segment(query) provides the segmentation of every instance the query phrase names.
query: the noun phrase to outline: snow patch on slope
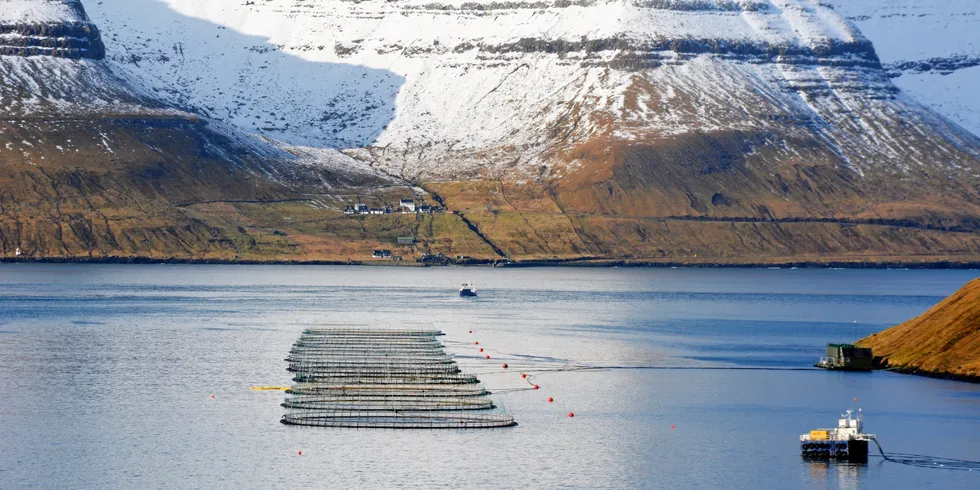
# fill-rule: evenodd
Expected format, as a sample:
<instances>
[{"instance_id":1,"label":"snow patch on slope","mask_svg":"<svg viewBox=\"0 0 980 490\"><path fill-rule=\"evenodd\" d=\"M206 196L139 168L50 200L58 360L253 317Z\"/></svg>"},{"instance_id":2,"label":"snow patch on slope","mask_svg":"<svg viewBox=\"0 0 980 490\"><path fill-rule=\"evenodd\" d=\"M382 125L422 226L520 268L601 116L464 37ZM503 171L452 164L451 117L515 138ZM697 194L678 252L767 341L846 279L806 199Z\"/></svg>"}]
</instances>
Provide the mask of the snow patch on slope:
<instances>
[{"instance_id":1,"label":"snow patch on slope","mask_svg":"<svg viewBox=\"0 0 980 490\"><path fill-rule=\"evenodd\" d=\"M105 0L89 7L110 40L109 57L116 69L133 74L175 102L251 131L298 145L347 148L426 140L476 149L503 142L509 134L542 132L529 118L558 117L540 103L565 87L576 86L583 65L610 64L625 45L667 44L674 39L704 41L715 49L737 52L750 46L819 49L864 41L858 33L827 9L809 0L775 0L771 3L715 1L661 2L604 1L586 2L433 2L425 0L341 2L278 0L260 2L171 0ZM579 88L601 99L612 89L593 85ZM608 47L587 46L589 40L603 40ZM672 60L676 53L664 51L658 57ZM556 43L564 43L562 53L553 53ZM525 81L529 72L540 78Z\"/></svg>"},{"instance_id":2,"label":"snow patch on slope","mask_svg":"<svg viewBox=\"0 0 980 490\"><path fill-rule=\"evenodd\" d=\"M815 0L563 1L508 2L404 0L400 1L234 0L104 0L88 7L107 35L110 66L168 100L247 130L294 145L338 149L409 180L427 176L464 177L481 171L545 173L565 147L596 138L635 140L677 137L688 133L740 130L794 135L804 142L816 137L857 171L876 165L921 166L957 166L937 148L949 141L968 149L974 144L941 121L917 114L918 105L899 99L868 40L842 15ZM930 130L939 141L911 151L906 147ZM929 126L911 129L906 120ZM788 148L786 158L802 158Z\"/></svg>"},{"instance_id":3,"label":"snow patch on slope","mask_svg":"<svg viewBox=\"0 0 980 490\"><path fill-rule=\"evenodd\" d=\"M96 115L104 116L123 115L175 115L183 113L146 99L137 92L129 89L100 62L91 60L78 60L48 57L0 56L0 118L15 119L27 116L34 117L67 118Z\"/></svg>"},{"instance_id":4,"label":"snow patch on slope","mask_svg":"<svg viewBox=\"0 0 980 490\"><path fill-rule=\"evenodd\" d=\"M16 24L21 23L49 23L72 22L82 22L86 20L77 0L0 0L0 23Z\"/></svg>"},{"instance_id":5,"label":"snow patch on slope","mask_svg":"<svg viewBox=\"0 0 980 490\"><path fill-rule=\"evenodd\" d=\"M836 9L857 25L866 36L874 42L877 52L887 67L912 66L943 66L935 60L952 59L976 60L976 63L960 63L962 68L951 72L935 68L923 71L894 69L895 84L921 102L980 136L980 69L974 68L980 65L980 3L967 0L904 0L900 3L893 0L830 0Z\"/></svg>"}]
</instances>

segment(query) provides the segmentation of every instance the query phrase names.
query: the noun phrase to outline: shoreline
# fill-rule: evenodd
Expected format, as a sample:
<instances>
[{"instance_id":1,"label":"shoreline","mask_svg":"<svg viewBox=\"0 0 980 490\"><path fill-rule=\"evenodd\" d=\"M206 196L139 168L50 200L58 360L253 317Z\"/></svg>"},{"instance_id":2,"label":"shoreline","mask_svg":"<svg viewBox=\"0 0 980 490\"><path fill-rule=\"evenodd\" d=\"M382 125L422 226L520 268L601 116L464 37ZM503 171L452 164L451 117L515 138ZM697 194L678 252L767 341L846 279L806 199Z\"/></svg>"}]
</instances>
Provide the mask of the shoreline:
<instances>
[{"instance_id":1,"label":"shoreline","mask_svg":"<svg viewBox=\"0 0 980 490\"><path fill-rule=\"evenodd\" d=\"M64 257L22 258L0 257L0 264L131 264L152 265L163 264L186 265L321 265L344 266L433 267L481 267L504 268L565 267L618 268L696 268L701 269L724 268L738 268L755 269L762 268L785 269L799 268L814 269L905 269L928 270L980 270L980 261L954 261L950 260L914 261L891 260L875 261L844 261L838 260L818 261L812 260L777 262L752 261L740 262L696 261L670 261L631 259L531 259L516 261L506 261L482 259L453 260L449 259L420 262L412 261L342 260L251 260L229 259L155 258L135 256L131 257Z\"/></svg>"},{"instance_id":2,"label":"shoreline","mask_svg":"<svg viewBox=\"0 0 980 490\"><path fill-rule=\"evenodd\" d=\"M885 367L876 369L874 371L890 371L901 375L914 376L937 379L942 379L952 381L969 383L974 384L980 384L980 376L966 375L962 374L927 371L914 368L909 368L897 367L891 368Z\"/></svg>"}]
</instances>

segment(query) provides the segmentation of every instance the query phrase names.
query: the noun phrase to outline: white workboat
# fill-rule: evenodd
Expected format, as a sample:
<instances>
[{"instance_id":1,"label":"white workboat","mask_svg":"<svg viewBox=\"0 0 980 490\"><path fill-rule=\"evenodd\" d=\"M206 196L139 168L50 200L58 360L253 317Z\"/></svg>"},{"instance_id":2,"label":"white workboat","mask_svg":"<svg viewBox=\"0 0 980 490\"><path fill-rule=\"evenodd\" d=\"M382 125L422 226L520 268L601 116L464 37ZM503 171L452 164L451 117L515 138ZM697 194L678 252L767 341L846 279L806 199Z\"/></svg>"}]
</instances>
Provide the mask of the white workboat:
<instances>
[{"instance_id":1,"label":"white workboat","mask_svg":"<svg viewBox=\"0 0 980 490\"><path fill-rule=\"evenodd\" d=\"M460 297L476 297L477 293L475 288L472 284L468 283L463 283L459 291Z\"/></svg>"},{"instance_id":2,"label":"white workboat","mask_svg":"<svg viewBox=\"0 0 980 490\"><path fill-rule=\"evenodd\" d=\"M869 442L875 440L875 435L864 433L863 428L862 412L859 408L855 418L853 409L849 409L841 417L838 422L838 427L833 429L816 429L800 436L801 448L801 456L810 459L831 459L851 461L866 461L868 457Z\"/></svg>"}]
</instances>

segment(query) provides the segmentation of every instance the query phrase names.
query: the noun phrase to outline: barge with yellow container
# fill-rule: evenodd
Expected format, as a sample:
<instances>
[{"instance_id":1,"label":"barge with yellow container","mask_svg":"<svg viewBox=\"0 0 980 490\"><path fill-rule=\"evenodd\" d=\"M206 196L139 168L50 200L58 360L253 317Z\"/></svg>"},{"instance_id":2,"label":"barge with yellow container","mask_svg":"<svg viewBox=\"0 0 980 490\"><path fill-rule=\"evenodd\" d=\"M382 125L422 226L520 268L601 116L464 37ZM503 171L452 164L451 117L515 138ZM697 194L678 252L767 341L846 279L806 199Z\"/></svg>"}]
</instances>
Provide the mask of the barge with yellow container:
<instances>
[{"instance_id":1,"label":"barge with yellow container","mask_svg":"<svg viewBox=\"0 0 980 490\"><path fill-rule=\"evenodd\" d=\"M801 454L804 458L856 462L867 462L868 456L869 442L875 440L875 435L864 433L861 409L855 418L853 410L847 410L838 421L838 427L833 429L816 429L800 436Z\"/></svg>"}]
</instances>

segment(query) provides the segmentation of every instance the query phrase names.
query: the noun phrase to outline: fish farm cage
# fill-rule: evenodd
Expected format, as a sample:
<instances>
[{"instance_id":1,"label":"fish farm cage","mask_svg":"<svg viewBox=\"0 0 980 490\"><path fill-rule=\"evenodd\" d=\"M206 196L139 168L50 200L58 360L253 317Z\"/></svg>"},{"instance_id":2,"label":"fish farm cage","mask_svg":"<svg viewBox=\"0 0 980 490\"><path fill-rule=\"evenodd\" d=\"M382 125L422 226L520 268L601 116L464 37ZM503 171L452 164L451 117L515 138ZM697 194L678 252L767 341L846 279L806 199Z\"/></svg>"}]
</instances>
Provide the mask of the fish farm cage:
<instances>
[{"instance_id":1,"label":"fish farm cage","mask_svg":"<svg viewBox=\"0 0 980 490\"><path fill-rule=\"evenodd\" d=\"M516 425L513 417L502 413L496 408L488 392L476 377L461 372L455 360L444 352L444 345L437 339L444 333L436 330L399 330L359 328L306 329L290 350L286 362L296 384L286 391L286 398L282 404L286 411L281 420L282 424L320 427L434 429L438 428L457 429L506 427Z\"/></svg>"}]
</instances>

